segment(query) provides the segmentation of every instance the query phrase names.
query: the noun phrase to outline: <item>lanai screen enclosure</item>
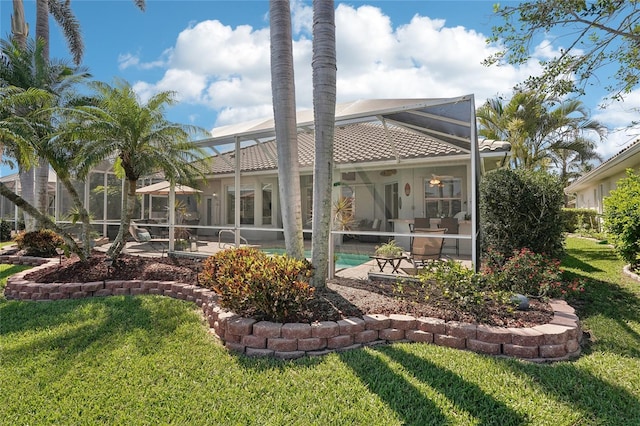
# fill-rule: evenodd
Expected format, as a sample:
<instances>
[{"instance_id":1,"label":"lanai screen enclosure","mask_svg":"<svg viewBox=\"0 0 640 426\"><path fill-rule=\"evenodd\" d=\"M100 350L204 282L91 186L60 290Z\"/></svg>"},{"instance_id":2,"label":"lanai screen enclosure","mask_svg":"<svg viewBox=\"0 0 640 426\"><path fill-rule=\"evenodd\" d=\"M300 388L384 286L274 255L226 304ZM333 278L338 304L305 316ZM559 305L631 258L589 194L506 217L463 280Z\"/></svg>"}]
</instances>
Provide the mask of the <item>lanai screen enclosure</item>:
<instances>
[{"instance_id":1,"label":"lanai screen enclosure","mask_svg":"<svg viewBox=\"0 0 640 426\"><path fill-rule=\"evenodd\" d=\"M396 153L396 163L401 164L402 153L397 151L397 145L388 127L400 127L416 134L428 137L450 146L470 156L470 205L467 209L471 217L471 256L473 263L477 269L479 252L478 239L478 183L481 171L481 167L476 128L475 104L473 95L451 98L417 99L384 99L362 100L336 105L336 127L347 126L358 123L378 122L382 125L386 133L386 141ZM228 162L233 161L234 179L232 200L236 204L228 211L235 216L230 224L237 232L241 229L241 203L243 199L241 179L243 169L241 149L246 146L259 144L275 138L274 120L270 118L231 125L212 129L212 137L198 142L199 146L212 149L217 155L218 160ZM305 110L297 112L297 125L299 133L313 133L313 110ZM218 149L223 146L236 148L234 155L224 158ZM240 233L235 232L236 244L240 244Z\"/></svg>"}]
</instances>

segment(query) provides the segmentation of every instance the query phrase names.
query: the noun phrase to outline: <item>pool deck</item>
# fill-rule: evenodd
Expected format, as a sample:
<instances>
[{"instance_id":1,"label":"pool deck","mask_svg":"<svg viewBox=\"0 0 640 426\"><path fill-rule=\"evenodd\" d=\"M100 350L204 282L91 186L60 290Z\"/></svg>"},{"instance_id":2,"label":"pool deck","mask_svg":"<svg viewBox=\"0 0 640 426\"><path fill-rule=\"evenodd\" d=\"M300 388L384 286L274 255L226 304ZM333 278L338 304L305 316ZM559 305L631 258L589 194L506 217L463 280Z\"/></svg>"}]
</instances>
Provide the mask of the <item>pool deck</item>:
<instances>
[{"instance_id":1,"label":"pool deck","mask_svg":"<svg viewBox=\"0 0 640 426\"><path fill-rule=\"evenodd\" d=\"M403 258L398 268L398 273L393 273L391 265L385 265L381 273L375 259L370 259L364 263L351 267L335 270L335 277L365 280L378 277L382 278L409 277L414 274L412 262ZM127 242L124 252L128 254L147 257L163 257L168 255L168 243L147 242L143 243L133 242ZM233 244L214 241L198 240L193 250L173 252L178 256L205 258L225 249L232 248ZM359 242L351 243L346 242L335 249L344 253L370 256L374 254L376 244ZM269 246L256 245L252 247L269 248L280 248L284 245L284 241L268 241ZM463 258L457 260L462 262L466 266L471 267L471 260ZM105 251L109 248L109 244L97 247L96 250ZM310 242L305 240L305 249L310 249Z\"/></svg>"}]
</instances>

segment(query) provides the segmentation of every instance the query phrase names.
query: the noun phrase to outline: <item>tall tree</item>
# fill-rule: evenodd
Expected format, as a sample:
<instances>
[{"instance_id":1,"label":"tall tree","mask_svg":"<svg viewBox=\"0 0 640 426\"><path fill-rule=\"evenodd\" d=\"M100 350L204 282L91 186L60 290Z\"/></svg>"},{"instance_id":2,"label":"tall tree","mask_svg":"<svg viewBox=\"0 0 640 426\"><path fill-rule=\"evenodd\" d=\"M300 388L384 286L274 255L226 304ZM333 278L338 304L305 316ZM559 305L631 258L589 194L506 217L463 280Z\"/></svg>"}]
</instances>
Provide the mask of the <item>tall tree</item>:
<instances>
[{"instance_id":1,"label":"tall tree","mask_svg":"<svg viewBox=\"0 0 640 426\"><path fill-rule=\"evenodd\" d=\"M332 206L333 146L334 142L337 62L336 55L335 21L334 2L325 0L313 0L313 57L312 61L313 75L313 94L315 138L315 153L313 191L312 246L312 263L315 269L311 282L314 287L322 287L326 285L327 270L329 258L328 244L331 230Z\"/></svg>"},{"instance_id":2,"label":"tall tree","mask_svg":"<svg viewBox=\"0 0 640 426\"><path fill-rule=\"evenodd\" d=\"M80 68L72 68L62 60L44 61L42 41L28 43L23 49L17 42L1 40L3 60L0 64L0 85L4 88L2 100L6 110L1 123L15 141L22 140L23 144L14 146L10 153L17 159L20 170L30 169L33 163L30 153L34 153L53 162L60 182L70 190L70 195L79 213L83 224L86 255L89 247L88 237L90 229L89 217L83 206L82 199L72 185L70 165L61 160L61 155L68 159L73 158L77 151L59 144L56 135L59 121L53 119L55 110L68 104L76 99L75 87L86 80L89 74ZM39 214L35 216L42 225L49 222L45 213L33 207ZM25 204L33 205L29 200L24 200Z\"/></svg>"},{"instance_id":3,"label":"tall tree","mask_svg":"<svg viewBox=\"0 0 640 426\"><path fill-rule=\"evenodd\" d=\"M511 165L515 168L539 169L548 167L553 158L555 148L576 149L582 147L574 141L594 135L602 139L606 130L603 125L590 119L588 111L579 100L570 100L557 102L540 93L516 91L510 101L504 104L500 98L490 100L478 109L479 135L492 139L507 140L512 144L511 157Z\"/></svg>"},{"instance_id":4,"label":"tall tree","mask_svg":"<svg viewBox=\"0 0 640 426\"><path fill-rule=\"evenodd\" d=\"M271 78L276 140L277 141L279 194L282 201L281 206L286 252L291 258L304 259L304 247L302 221L297 132L293 54L292 30L289 0L270 0Z\"/></svg>"},{"instance_id":5,"label":"tall tree","mask_svg":"<svg viewBox=\"0 0 640 426\"><path fill-rule=\"evenodd\" d=\"M75 64L80 65L84 51L84 45L81 34L79 23L71 9L70 0L36 0L36 39L41 40L44 44L44 56L45 60L49 61L49 42L50 38L49 25L49 17L52 16L62 30ZM25 176L25 182L28 178L30 180L24 183L34 186L33 191L37 207L41 212L46 213L48 208L48 186L49 164L45 158L41 157L39 161L38 166L33 172L33 176ZM134 2L138 8L144 11L145 5L145 0L135 0Z\"/></svg>"},{"instance_id":6,"label":"tall tree","mask_svg":"<svg viewBox=\"0 0 640 426\"><path fill-rule=\"evenodd\" d=\"M105 160L115 159L114 167L117 174L125 179L125 195L122 201L122 212L119 231L107 253L110 258L114 259L118 257L125 245L125 237L131 221L137 199L136 190L138 180L142 177L160 171L170 183L194 184L195 180L204 178L200 160L204 157L204 152L192 142L192 136L207 134L206 130L193 126L169 122L165 117L166 108L176 103L175 92L161 92L153 96L145 103L141 102L129 83L117 79L114 86L101 82L95 82L90 85L95 91L95 105L78 106L70 110L70 123L67 134L69 138L83 142L83 149L77 157L79 178L85 178L94 166Z\"/></svg>"},{"instance_id":7,"label":"tall tree","mask_svg":"<svg viewBox=\"0 0 640 426\"><path fill-rule=\"evenodd\" d=\"M543 75L530 77L527 82L528 88L547 92L558 96L573 92L584 93L585 87L599 77L598 73L603 67L610 66L618 68L604 75L609 79L607 88L612 98L619 99L637 87L640 80L640 8L639 0L600 0L596 1L572 0L531 0L495 6L495 12L505 20L494 28L490 41L502 43L503 49L485 60L485 64L490 65L505 62L513 64L522 64L529 60L535 43L543 36L549 38L554 31L560 32L564 44L558 56L543 62Z\"/></svg>"}]
</instances>

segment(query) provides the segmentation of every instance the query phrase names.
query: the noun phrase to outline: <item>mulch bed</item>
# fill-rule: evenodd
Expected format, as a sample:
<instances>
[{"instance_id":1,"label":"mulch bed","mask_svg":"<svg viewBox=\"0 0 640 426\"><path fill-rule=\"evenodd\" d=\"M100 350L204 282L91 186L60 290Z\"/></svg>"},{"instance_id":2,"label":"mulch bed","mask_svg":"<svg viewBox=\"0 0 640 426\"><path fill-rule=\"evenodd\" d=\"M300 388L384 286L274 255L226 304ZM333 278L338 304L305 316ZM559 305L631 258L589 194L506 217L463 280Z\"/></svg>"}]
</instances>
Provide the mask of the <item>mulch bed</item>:
<instances>
[{"instance_id":1,"label":"mulch bed","mask_svg":"<svg viewBox=\"0 0 640 426\"><path fill-rule=\"evenodd\" d=\"M357 317L366 314L406 314L418 317L431 317L459 321L509 327L529 327L548 323L554 315L548 304L535 300L530 300L530 309L523 311L513 310L503 306L492 307L483 311L481 315L463 312L443 303L427 303L424 299L424 291L410 291L405 284L402 292L392 280L360 280L337 278L327 283L327 288L316 291L314 299L307 304L307 309L299 314L295 321L308 322L328 320L333 321L350 317ZM107 260L103 252L94 251L89 261L83 264L74 256L62 260L61 264L27 274L26 278L32 281L46 283L61 282L87 282L109 280L150 280L173 281L198 284L198 274L202 268L201 261L183 257L145 257L129 255L123 255L113 264Z\"/></svg>"}]
</instances>

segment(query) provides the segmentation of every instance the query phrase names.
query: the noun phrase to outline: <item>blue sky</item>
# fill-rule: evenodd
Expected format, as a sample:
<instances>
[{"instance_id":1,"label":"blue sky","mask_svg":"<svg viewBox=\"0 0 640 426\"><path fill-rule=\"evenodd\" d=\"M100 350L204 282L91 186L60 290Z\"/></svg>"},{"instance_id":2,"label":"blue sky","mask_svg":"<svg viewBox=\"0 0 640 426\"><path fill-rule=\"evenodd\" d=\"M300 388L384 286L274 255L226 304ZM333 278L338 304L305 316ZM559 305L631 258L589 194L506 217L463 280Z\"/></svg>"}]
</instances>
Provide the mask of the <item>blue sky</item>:
<instances>
[{"instance_id":1,"label":"blue sky","mask_svg":"<svg viewBox=\"0 0 640 426\"><path fill-rule=\"evenodd\" d=\"M112 82L115 76L130 81L143 99L159 90L175 90L181 102L167 114L172 121L194 124L209 129L214 127L272 115L270 84L268 1L179 1L147 0L146 12L139 11L131 0L72 0L72 7L81 25L85 46L84 64L96 80ZM484 67L479 63L497 48L484 43L493 26L501 22L492 14L494 1L443 1L415 0L411 1L380 1L336 2L336 16L338 59L338 103L368 98L448 97L474 93L477 107L487 99L499 95L510 96L513 86L539 71L537 59L547 58L563 46L552 41L557 33L536 43L536 59L522 66ZM591 111L593 117L612 129L607 140L598 150L607 158L638 137L638 130L625 129L637 115L632 108L640 108L640 90L629 95L624 103L613 104L603 111L598 108L605 93L597 87L592 87L582 100ZM311 1L292 1L297 108L311 108ZM59 28L51 23L51 57L70 58ZM5 39L10 33L11 0L0 0L0 34ZM35 1L24 0L27 20L35 33ZM602 86L606 86L606 76L602 76Z\"/></svg>"}]
</instances>

